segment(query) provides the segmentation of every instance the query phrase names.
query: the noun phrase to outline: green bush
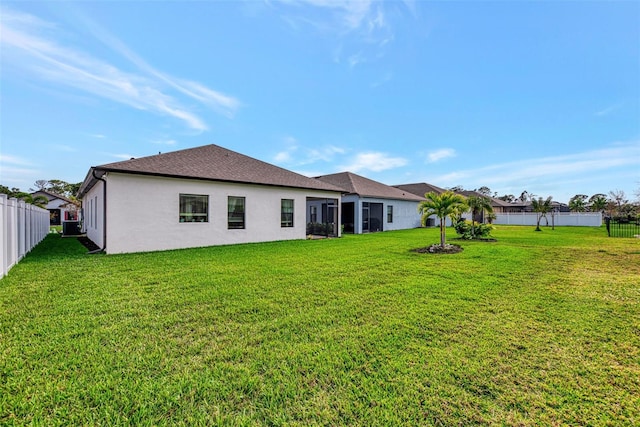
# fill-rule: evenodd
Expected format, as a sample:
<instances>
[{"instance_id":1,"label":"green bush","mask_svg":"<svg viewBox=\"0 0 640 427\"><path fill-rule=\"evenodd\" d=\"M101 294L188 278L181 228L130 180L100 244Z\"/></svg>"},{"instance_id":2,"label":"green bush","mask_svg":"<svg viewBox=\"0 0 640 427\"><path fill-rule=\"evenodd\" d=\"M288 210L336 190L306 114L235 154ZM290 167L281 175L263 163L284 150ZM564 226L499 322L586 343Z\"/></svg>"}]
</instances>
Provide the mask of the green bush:
<instances>
[{"instance_id":1,"label":"green bush","mask_svg":"<svg viewBox=\"0 0 640 427\"><path fill-rule=\"evenodd\" d=\"M467 221L469 220L460 219L455 223L454 227L457 233L461 238L466 240L486 238L490 237L490 233L494 228L491 224L487 224L475 222Z\"/></svg>"}]
</instances>

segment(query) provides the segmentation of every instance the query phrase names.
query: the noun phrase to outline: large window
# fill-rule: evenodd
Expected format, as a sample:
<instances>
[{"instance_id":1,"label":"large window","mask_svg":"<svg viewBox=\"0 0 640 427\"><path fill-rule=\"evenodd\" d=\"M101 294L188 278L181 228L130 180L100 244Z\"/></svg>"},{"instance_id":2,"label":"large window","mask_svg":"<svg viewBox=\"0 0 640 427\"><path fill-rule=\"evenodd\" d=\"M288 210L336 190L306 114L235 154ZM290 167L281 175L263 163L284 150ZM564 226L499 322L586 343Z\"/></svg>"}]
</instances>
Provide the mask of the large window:
<instances>
[{"instance_id":1,"label":"large window","mask_svg":"<svg viewBox=\"0 0 640 427\"><path fill-rule=\"evenodd\" d=\"M245 197L240 197L228 196L228 229L245 229Z\"/></svg>"},{"instance_id":2,"label":"large window","mask_svg":"<svg viewBox=\"0 0 640 427\"><path fill-rule=\"evenodd\" d=\"M393 221L393 207L392 205L388 205L387 208L387 223L392 223Z\"/></svg>"},{"instance_id":3,"label":"large window","mask_svg":"<svg viewBox=\"0 0 640 427\"><path fill-rule=\"evenodd\" d=\"M294 199L281 199L281 227L294 227L293 221L294 213Z\"/></svg>"},{"instance_id":4,"label":"large window","mask_svg":"<svg viewBox=\"0 0 640 427\"><path fill-rule=\"evenodd\" d=\"M179 222L208 222L208 195L202 195L180 194L179 211Z\"/></svg>"}]
</instances>

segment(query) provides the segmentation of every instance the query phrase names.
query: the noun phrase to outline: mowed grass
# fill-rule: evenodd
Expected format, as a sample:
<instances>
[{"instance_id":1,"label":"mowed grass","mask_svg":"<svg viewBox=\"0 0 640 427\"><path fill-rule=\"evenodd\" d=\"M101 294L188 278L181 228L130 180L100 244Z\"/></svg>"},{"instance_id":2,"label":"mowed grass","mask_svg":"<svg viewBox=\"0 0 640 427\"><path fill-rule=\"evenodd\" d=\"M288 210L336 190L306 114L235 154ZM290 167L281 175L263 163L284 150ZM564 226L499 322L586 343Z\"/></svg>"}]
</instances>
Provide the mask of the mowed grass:
<instances>
[{"instance_id":1,"label":"mowed grass","mask_svg":"<svg viewBox=\"0 0 640 427\"><path fill-rule=\"evenodd\" d=\"M459 242L465 251L454 255L418 254L410 250L438 242L438 229L422 229L344 237L334 240L281 242L126 255L88 255L76 240L50 235L0 282L0 425L349 425L639 425L640 417L640 240L608 238L603 228L546 228L540 234L531 227L499 227L493 233L499 242Z\"/></svg>"}]
</instances>

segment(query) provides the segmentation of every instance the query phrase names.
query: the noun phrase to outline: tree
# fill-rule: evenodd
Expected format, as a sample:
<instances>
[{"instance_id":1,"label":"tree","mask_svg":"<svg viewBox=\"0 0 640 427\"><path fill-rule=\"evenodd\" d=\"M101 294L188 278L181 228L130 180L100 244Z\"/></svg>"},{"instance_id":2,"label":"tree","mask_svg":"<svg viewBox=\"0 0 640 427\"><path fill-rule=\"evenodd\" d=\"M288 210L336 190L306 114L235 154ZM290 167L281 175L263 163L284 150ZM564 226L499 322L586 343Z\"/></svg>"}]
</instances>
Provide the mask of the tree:
<instances>
[{"instance_id":1,"label":"tree","mask_svg":"<svg viewBox=\"0 0 640 427\"><path fill-rule=\"evenodd\" d=\"M533 211L537 213L537 225L535 231L542 231L540 228L540 222L543 217L546 219L546 215L552 208L552 198L550 195L546 200L541 197L537 199L533 198L531 199Z\"/></svg>"},{"instance_id":2,"label":"tree","mask_svg":"<svg viewBox=\"0 0 640 427\"><path fill-rule=\"evenodd\" d=\"M616 203L617 207L619 208L623 205L627 203L628 203L628 201L625 194L623 190L613 190L609 192L610 200Z\"/></svg>"},{"instance_id":3,"label":"tree","mask_svg":"<svg viewBox=\"0 0 640 427\"><path fill-rule=\"evenodd\" d=\"M472 239L475 235L475 219L476 215L481 214L482 222L484 222L484 212L486 211L493 214L493 209L491 205L491 201L488 197L480 196L469 196L466 201L466 204L470 210L472 214L472 224L471 229Z\"/></svg>"},{"instance_id":4,"label":"tree","mask_svg":"<svg viewBox=\"0 0 640 427\"><path fill-rule=\"evenodd\" d=\"M449 191L456 193L460 193L464 191L465 191L463 187L459 185L458 185L449 189Z\"/></svg>"},{"instance_id":5,"label":"tree","mask_svg":"<svg viewBox=\"0 0 640 427\"><path fill-rule=\"evenodd\" d=\"M485 186L483 186L475 190L477 192L481 194L486 197L490 197L492 193L489 187Z\"/></svg>"},{"instance_id":6,"label":"tree","mask_svg":"<svg viewBox=\"0 0 640 427\"><path fill-rule=\"evenodd\" d=\"M72 200L75 200L75 197L82 183L71 184L65 181L56 179L50 180L37 180L34 184L35 189L33 188L29 190L34 191L41 190L66 197Z\"/></svg>"},{"instance_id":7,"label":"tree","mask_svg":"<svg viewBox=\"0 0 640 427\"><path fill-rule=\"evenodd\" d=\"M506 195L505 195L497 197L497 199L505 201L509 203L512 203L516 201L516 197L514 195L510 194Z\"/></svg>"},{"instance_id":8,"label":"tree","mask_svg":"<svg viewBox=\"0 0 640 427\"><path fill-rule=\"evenodd\" d=\"M49 181L45 180L37 180L34 185L35 186L35 190L33 189L29 189L32 191L42 190L46 190L49 186Z\"/></svg>"},{"instance_id":9,"label":"tree","mask_svg":"<svg viewBox=\"0 0 640 427\"><path fill-rule=\"evenodd\" d=\"M592 212L602 212L606 209L607 203L607 198L605 194L598 193L590 197L588 201L589 210Z\"/></svg>"},{"instance_id":10,"label":"tree","mask_svg":"<svg viewBox=\"0 0 640 427\"><path fill-rule=\"evenodd\" d=\"M586 205L586 201L588 196L583 194L577 194L570 199L568 205L570 210L574 212L585 212L587 207Z\"/></svg>"},{"instance_id":11,"label":"tree","mask_svg":"<svg viewBox=\"0 0 640 427\"><path fill-rule=\"evenodd\" d=\"M12 197L22 200L27 203L43 208L45 208L49 201L47 197L39 195L34 197L32 194L21 192L13 193Z\"/></svg>"},{"instance_id":12,"label":"tree","mask_svg":"<svg viewBox=\"0 0 640 427\"><path fill-rule=\"evenodd\" d=\"M14 198L19 194L23 194L23 192L19 189L15 187L11 188L8 187L3 185L0 185L0 192L1 194L5 194L10 198Z\"/></svg>"},{"instance_id":13,"label":"tree","mask_svg":"<svg viewBox=\"0 0 640 427\"><path fill-rule=\"evenodd\" d=\"M464 197L451 191L446 191L438 195L437 193L431 192L425 194L425 200L421 202L418 207L418 212L422 214L422 222L425 223L427 218L432 215L436 215L440 221L440 246L445 249L446 241L445 223L446 217L450 216L460 211L460 209L466 206Z\"/></svg>"},{"instance_id":14,"label":"tree","mask_svg":"<svg viewBox=\"0 0 640 427\"><path fill-rule=\"evenodd\" d=\"M519 198L518 198L521 202L525 202L536 197L534 194L527 192L529 191L524 190L521 194Z\"/></svg>"}]
</instances>

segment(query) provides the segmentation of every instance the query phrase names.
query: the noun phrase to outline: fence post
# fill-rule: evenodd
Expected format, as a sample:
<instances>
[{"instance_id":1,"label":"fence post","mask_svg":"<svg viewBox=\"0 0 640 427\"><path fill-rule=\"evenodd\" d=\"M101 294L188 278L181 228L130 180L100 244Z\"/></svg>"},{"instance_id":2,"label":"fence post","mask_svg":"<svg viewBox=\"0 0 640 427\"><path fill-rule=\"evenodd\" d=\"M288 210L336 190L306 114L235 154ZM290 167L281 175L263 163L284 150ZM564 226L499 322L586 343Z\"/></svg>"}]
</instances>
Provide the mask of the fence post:
<instances>
[{"instance_id":1,"label":"fence post","mask_svg":"<svg viewBox=\"0 0 640 427\"><path fill-rule=\"evenodd\" d=\"M0 278L4 277L7 272L7 252L8 248L7 229L7 217L6 213L7 209L7 195L3 194L0 194L0 238L1 242L0 251Z\"/></svg>"}]
</instances>

